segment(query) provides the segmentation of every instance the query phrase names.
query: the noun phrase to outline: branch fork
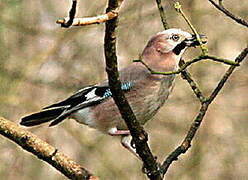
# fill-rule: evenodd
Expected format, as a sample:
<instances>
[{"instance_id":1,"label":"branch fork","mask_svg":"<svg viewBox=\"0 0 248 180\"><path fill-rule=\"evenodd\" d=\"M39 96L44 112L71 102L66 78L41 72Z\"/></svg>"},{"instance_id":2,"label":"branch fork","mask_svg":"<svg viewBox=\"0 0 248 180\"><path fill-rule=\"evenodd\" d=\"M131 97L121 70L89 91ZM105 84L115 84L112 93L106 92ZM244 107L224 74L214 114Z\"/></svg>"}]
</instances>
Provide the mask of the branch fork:
<instances>
[{"instance_id":1,"label":"branch fork","mask_svg":"<svg viewBox=\"0 0 248 180\"><path fill-rule=\"evenodd\" d=\"M103 23L116 17L117 17L119 12L117 11L111 11L105 14L101 15L100 15L93 17L75 18L74 18L72 23L71 26L84 26L94 24L98 24ZM65 23L66 25L70 20L70 18L68 17L66 18L57 20L56 22L57 24L61 24L61 25L63 28Z\"/></svg>"},{"instance_id":2,"label":"branch fork","mask_svg":"<svg viewBox=\"0 0 248 180\"><path fill-rule=\"evenodd\" d=\"M69 12L69 17L64 18L62 19L58 19L56 22L56 23L61 25L61 27L68 28L71 26L84 26L94 24L99 24L108 21L117 17L119 13L121 2L122 4L123 0L118 0L118 2L119 6L114 9L112 9L106 13L104 14L92 17L82 17L84 18L75 17L76 12L77 0L73 0L72 2L72 6Z\"/></svg>"}]
</instances>

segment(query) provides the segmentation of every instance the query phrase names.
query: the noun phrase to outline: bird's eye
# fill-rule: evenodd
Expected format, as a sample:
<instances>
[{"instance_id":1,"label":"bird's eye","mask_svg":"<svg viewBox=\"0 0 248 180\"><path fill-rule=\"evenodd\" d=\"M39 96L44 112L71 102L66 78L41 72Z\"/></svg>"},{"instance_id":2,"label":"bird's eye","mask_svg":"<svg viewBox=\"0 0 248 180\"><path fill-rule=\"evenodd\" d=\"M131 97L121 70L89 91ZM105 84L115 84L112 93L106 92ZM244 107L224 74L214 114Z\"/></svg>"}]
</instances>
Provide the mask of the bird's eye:
<instances>
[{"instance_id":1,"label":"bird's eye","mask_svg":"<svg viewBox=\"0 0 248 180\"><path fill-rule=\"evenodd\" d=\"M174 41L178 41L180 39L179 35L175 34L174 33L171 37L172 40Z\"/></svg>"}]
</instances>

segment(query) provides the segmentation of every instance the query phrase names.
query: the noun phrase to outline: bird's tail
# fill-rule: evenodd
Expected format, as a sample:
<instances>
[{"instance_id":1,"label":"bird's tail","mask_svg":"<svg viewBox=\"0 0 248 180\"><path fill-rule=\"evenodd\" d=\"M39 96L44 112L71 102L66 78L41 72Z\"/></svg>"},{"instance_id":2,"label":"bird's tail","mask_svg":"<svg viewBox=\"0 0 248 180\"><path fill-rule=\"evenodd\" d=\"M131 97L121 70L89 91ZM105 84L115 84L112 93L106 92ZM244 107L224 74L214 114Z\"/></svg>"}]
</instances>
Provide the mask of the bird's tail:
<instances>
[{"instance_id":1,"label":"bird's tail","mask_svg":"<svg viewBox=\"0 0 248 180\"><path fill-rule=\"evenodd\" d=\"M33 126L37 125L54 120L55 119L62 114L65 109L65 107L61 106L63 107L59 107L50 109L46 109L40 112L39 112L23 117L21 120L20 124L26 126Z\"/></svg>"}]
</instances>

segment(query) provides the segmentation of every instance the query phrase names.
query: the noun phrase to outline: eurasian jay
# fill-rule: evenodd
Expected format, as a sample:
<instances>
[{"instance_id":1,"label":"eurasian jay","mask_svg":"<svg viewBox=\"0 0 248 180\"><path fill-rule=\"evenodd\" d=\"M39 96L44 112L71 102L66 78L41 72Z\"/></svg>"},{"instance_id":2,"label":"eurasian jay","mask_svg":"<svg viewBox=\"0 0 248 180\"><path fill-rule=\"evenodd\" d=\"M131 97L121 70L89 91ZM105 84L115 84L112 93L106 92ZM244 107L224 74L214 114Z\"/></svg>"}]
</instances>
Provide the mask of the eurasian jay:
<instances>
[{"instance_id":1,"label":"eurasian jay","mask_svg":"<svg viewBox=\"0 0 248 180\"><path fill-rule=\"evenodd\" d=\"M55 125L67 118L71 118L82 124L84 124L113 136L122 136L122 145L135 154L135 150L131 145L130 133L115 104L113 98L111 98L112 94L108 85L108 81L107 80L95 85L83 88L68 98L62 101L46 107L40 112L39 112L23 117L20 124L26 126L33 126L50 121L52 121L50 125L51 126ZM140 62L135 62L120 71L120 79L122 83L122 88L138 121L143 125L155 115L161 106L163 106L173 88L175 75L161 75L151 74L149 70ZM153 70L164 72L177 70L179 61L183 53L187 47L196 46L199 44L194 35L179 29L169 29L158 33L150 39L141 55L142 61L146 63Z\"/></svg>"}]
</instances>

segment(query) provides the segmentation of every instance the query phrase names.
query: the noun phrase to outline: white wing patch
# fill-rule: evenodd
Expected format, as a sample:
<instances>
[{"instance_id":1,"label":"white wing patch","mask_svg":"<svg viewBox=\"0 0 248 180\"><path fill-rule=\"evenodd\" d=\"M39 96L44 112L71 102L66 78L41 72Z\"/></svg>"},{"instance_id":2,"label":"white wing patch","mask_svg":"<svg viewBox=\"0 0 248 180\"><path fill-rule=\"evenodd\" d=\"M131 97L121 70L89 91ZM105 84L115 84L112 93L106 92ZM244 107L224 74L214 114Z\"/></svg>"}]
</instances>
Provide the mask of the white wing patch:
<instances>
[{"instance_id":1,"label":"white wing patch","mask_svg":"<svg viewBox=\"0 0 248 180\"><path fill-rule=\"evenodd\" d=\"M88 101L96 97L97 97L95 93L96 89L95 87L94 89L90 91L90 92L85 95L86 99L86 101Z\"/></svg>"}]
</instances>

